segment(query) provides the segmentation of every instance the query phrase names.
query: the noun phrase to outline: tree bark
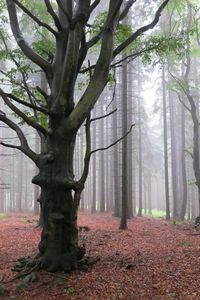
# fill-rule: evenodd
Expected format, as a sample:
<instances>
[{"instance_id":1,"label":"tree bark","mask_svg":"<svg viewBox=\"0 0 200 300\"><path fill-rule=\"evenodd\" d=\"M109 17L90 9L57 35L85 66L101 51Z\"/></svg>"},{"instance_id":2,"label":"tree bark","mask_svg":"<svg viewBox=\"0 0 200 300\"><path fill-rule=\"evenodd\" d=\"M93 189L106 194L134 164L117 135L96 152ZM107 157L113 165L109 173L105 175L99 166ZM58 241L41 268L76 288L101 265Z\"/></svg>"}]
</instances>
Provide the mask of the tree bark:
<instances>
[{"instance_id":1,"label":"tree bark","mask_svg":"<svg viewBox=\"0 0 200 300\"><path fill-rule=\"evenodd\" d=\"M138 102L138 118L139 136L139 146L138 151L139 169L139 201L138 216L141 217L142 215L143 203L142 178L142 142L142 126L141 121L142 123L141 112L141 102L140 104L141 99L139 97ZM139 93L141 89L140 74L138 73L139 74L138 83Z\"/></svg>"},{"instance_id":2,"label":"tree bark","mask_svg":"<svg viewBox=\"0 0 200 300\"><path fill-rule=\"evenodd\" d=\"M114 171L113 185L114 187L114 216L116 217L120 217L120 193L119 184L120 186L119 179L119 146L117 145L115 145L113 149ZM117 140L118 136L118 130L117 123L118 125L117 118L117 114L113 114L112 119L113 137L114 140ZM117 100L117 98L115 98L115 103ZM113 107L114 110L117 107Z\"/></svg>"},{"instance_id":3,"label":"tree bark","mask_svg":"<svg viewBox=\"0 0 200 300\"><path fill-rule=\"evenodd\" d=\"M122 194L121 205L122 203L121 210L121 214L120 229L126 229L127 227L127 219L128 199L128 185L127 181L128 171L128 163L127 159L128 151L128 138L126 137L122 142ZM127 104L128 106L127 99L127 63L124 61L122 64L122 93L121 97L122 105L122 132L123 136L128 130L127 121Z\"/></svg>"},{"instance_id":4,"label":"tree bark","mask_svg":"<svg viewBox=\"0 0 200 300\"><path fill-rule=\"evenodd\" d=\"M168 143L167 132L167 117L166 98L166 90L165 77L165 73L164 64L162 67L162 80L163 98L163 121L164 139L164 163L165 181L165 193L166 211L166 220L170 220L170 208L169 189L169 184L168 165L168 151L167 147Z\"/></svg>"},{"instance_id":5,"label":"tree bark","mask_svg":"<svg viewBox=\"0 0 200 300\"><path fill-rule=\"evenodd\" d=\"M183 105L182 104L181 111L181 133L182 137L181 138L182 142L181 149L181 154L182 172L182 178L183 194L181 210L180 216L181 220L184 220L186 212L187 204L187 197L188 193L187 188L187 181L186 170L186 166L185 155L186 157L185 148L185 109Z\"/></svg>"},{"instance_id":6,"label":"tree bark","mask_svg":"<svg viewBox=\"0 0 200 300\"><path fill-rule=\"evenodd\" d=\"M100 195L100 212L105 212L106 210L106 201L105 196L106 198L105 189L105 153L104 151L100 151L99 156L100 163L99 168L99 177ZM100 122L99 120L99 148L104 147L104 133L105 135L104 126L104 120L103 118ZM101 115L104 115L104 111L103 106L102 104Z\"/></svg>"},{"instance_id":7,"label":"tree bark","mask_svg":"<svg viewBox=\"0 0 200 300\"><path fill-rule=\"evenodd\" d=\"M58 134L56 128L51 128L51 133L47 140L47 148L50 154L41 155L40 159L39 174L33 178L33 183L40 185L41 189L40 203L43 219L43 226L39 248L42 266L50 271L62 270L67 271L76 268L78 252L78 243L77 214L78 204L72 192L72 188L69 186L74 177L73 172L73 157L75 138L74 134L69 134L67 138Z\"/></svg>"},{"instance_id":8,"label":"tree bark","mask_svg":"<svg viewBox=\"0 0 200 300\"><path fill-rule=\"evenodd\" d=\"M92 158L92 173L93 189L92 187L93 192L92 197L92 205L91 212L94 213L96 212L96 208L97 198L96 200L97 193L96 188L97 190L96 182L97 178L96 177L96 153L95 153ZM96 128L96 123L95 121L93 122L92 135L93 149L96 149L96 133L97 135ZM94 111L93 117L95 117L95 113Z\"/></svg>"},{"instance_id":9,"label":"tree bark","mask_svg":"<svg viewBox=\"0 0 200 300\"><path fill-rule=\"evenodd\" d=\"M39 251L40 251L42 267L48 268L48 271L52 271L63 270L68 272L72 269L76 268L77 261L78 247L78 233L76 221L74 218L73 209L73 199L71 190L66 191L57 187L52 188L48 187L49 188L41 188L41 208L43 212L43 228L41 236L41 240L39 246Z\"/></svg>"},{"instance_id":10,"label":"tree bark","mask_svg":"<svg viewBox=\"0 0 200 300\"><path fill-rule=\"evenodd\" d=\"M170 118L170 122L171 142L171 166L172 182L173 202L173 218L176 219L179 217L178 214L178 191L177 182L178 178L177 169L177 146L175 130L175 110L172 92L170 90L169 93L169 102Z\"/></svg>"}]
</instances>

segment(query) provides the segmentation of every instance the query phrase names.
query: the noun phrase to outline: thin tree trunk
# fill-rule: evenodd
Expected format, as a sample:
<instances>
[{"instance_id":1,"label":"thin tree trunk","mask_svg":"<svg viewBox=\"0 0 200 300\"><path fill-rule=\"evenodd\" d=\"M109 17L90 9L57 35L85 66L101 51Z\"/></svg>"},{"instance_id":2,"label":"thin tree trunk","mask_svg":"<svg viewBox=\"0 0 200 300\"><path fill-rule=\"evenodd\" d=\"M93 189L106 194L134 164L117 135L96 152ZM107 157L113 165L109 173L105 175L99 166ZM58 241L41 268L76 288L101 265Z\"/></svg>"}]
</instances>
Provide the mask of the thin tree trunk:
<instances>
[{"instance_id":1,"label":"thin tree trunk","mask_svg":"<svg viewBox=\"0 0 200 300\"><path fill-rule=\"evenodd\" d=\"M173 202L173 218L176 219L178 218L178 194L177 179L178 181L177 166L177 147L175 129L175 125L176 127L175 120L175 110L174 106L175 106L173 99L173 96L171 91L169 91L169 99L170 117L170 121L171 141L171 166L172 182Z\"/></svg>"},{"instance_id":2,"label":"thin tree trunk","mask_svg":"<svg viewBox=\"0 0 200 300\"><path fill-rule=\"evenodd\" d=\"M40 187L38 185L34 185L34 213L35 215L39 215L40 211L40 207L39 203L40 197ZM39 138L37 132L35 135L35 147L36 153L39 153L40 147L39 142ZM39 173L38 172L38 169L36 165L35 167L35 174Z\"/></svg>"},{"instance_id":3,"label":"thin tree trunk","mask_svg":"<svg viewBox=\"0 0 200 300\"><path fill-rule=\"evenodd\" d=\"M100 193L100 212L105 212L106 210L105 193L105 153L104 151L100 151L99 155L100 157L100 169L99 175ZM100 143L100 147L104 147L104 119L103 119L99 121L99 130L100 140L99 138ZM103 105L102 106L101 115L103 115L104 114Z\"/></svg>"},{"instance_id":4,"label":"thin tree trunk","mask_svg":"<svg viewBox=\"0 0 200 300\"><path fill-rule=\"evenodd\" d=\"M120 229L126 229L127 227L127 219L128 199L128 181L127 177L128 173L128 163L127 159L128 159L127 155L128 151L128 138L126 137L122 142L122 197L121 204L122 202L121 210L121 214ZM122 104L122 134L124 134L128 131L127 120L127 110L128 106L127 101L127 63L125 60L122 65L122 98L121 96Z\"/></svg>"},{"instance_id":5,"label":"thin tree trunk","mask_svg":"<svg viewBox=\"0 0 200 300\"><path fill-rule=\"evenodd\" d=\"M120 201L119 182L119 159L118 148L119 150L118 144L113 147L113 151L114 169L113 183L114 189L114 216L116 217L120 217ZM118 132L117 123L118 125L117 118L117 114L113 114L112 119L113 137L114 140L117 140L118 136ZM114 110L117 107L113 107ZM114 100L117 101L117 99Z\"/></svg>"},{"instance_id":6,"label":"thin tree trunk","mask_svg":"<svg viewBox=\"0 0 200 300\"><path fill-rule=\"evenodd\" d=\"M133 190L133 180L132 176L133 170L133 158L132 135L131 133L128 137L128 145L127 162L128 174L127 172L128 188L128 201L127 216L128 218L132 218L133 216L133 202L132 198ZM129 122L129 124L132 124L132 105L133 97L132 93L133 85L132 83L133 79L131 75L131 70L129 65L128 64L127 69L129 79L127 93L128 103L127 114L127 118Z\"/></svg>"},{"instance_id":7,"label":"thin tree trunk","mask_svg":"<svg viewBox=\"0 0 200 300\"><path fill-rule=\"evenodd\" d=\"M138 151L139 167L139 201L138 216L141 217L142 215L143 201L142 196L143 198L142 191L143 193L142 188L142 132L141 115L141 98L138 98L138 118L139 136L139 147ZM140 84L141 86L140 79L140 75L139 73L138 83L139 89L139 93L141 89Z\"/></svg>"},{"instance_id":8,"label":"thin tree trunk","mask_svg":"<svg viewBox=\"0 0 200 300\"><path fill-rule=\"evenodd\" d=\"M181 138L182 142L181 149L181 153L182 171L182 176L183 194L182 203L181 212L180 216L181 220L184 220L186 212L187 204L187 181L186 170L185 153L185 109L183 105L182 104L181 117L181 133L182 137Z\"/></svg>"},{"instance_id":9,"label":"thin tree trunk","mask_svg":"<svg viewBox=\"0 0 200 300\"><path fill-rule=\"evenodd\" d=\"M91 212L94 213L96 212L96 199L97 201L96 197L97 195L96 187L97 189L96 184L96 154L94 154L92 158L92 166L93 188L92 205ZM94 120L93 124L92 133L93 149L96 149L96 123ZM95 112L93 116L94 118L95 116Z\"/></svg>"},{"instance_id":10,"label":"thin tree trunk","mask_svg":"<svg viewBox=\"0 0 200 300\"><path fill-rule=\"evenodd\" d=\"M168 153L167 144L168 139L167 134L167 117L166 98L166 93L165 74L165 69L163 64L162 69L162 80L163 98L163 122L164 140L164 165L165 183L165 194L166 212L166 220L170 220L170 208L169 189L169 184L168 165Z\"/></svg>"},{"instance_id":11,"label":"thin tree trunk","mask_svg":"<svg viewBox=\"0 0 200 300\"><path fill-rule=\"evenodd\" d=\"M151 183L152 179L151 173L149 170L148 175L148 211L149 215L152 215L152 181Z\"/></svg>"}]
</instances>

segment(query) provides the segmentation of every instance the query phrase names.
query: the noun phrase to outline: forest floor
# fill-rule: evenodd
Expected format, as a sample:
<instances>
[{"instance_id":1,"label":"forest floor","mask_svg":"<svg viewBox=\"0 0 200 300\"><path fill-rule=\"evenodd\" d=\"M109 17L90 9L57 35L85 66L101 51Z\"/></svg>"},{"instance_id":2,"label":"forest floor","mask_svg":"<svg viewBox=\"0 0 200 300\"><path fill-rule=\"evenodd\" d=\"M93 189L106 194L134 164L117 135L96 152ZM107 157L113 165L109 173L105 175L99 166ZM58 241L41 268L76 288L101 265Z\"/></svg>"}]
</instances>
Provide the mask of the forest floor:
<instances>
[{"instance_id":1,"label":"forest floor","mask_svg":"<svg viewBox=\"0 0 200 300\"><path fill-rule=\"evenodd\" d=\"M88 256L100 256L100 260L86 271L75 271L70 274L58 273L36 272L36 281L28 284L21 279L17 279L7 282L17 275L10 270L19 257L36 255L37 247L40 237L40 230L35 225L35 216L22 214L12 215L0 219L0 283L7 281L5 285L10 293L0 299L18 299L23 300L27 299L48 300L54 299L101 300L164 300L181 299L185 300L200 299L200 235L191 224L186 223L178 224L167 222L163 219L143 218L135 218L129 221L127 230L119 230L119 220L107 214L79 214L79 226L87 226L91 229L80 233L80 243L85 244Z\"/></svg>"}]
</instances>

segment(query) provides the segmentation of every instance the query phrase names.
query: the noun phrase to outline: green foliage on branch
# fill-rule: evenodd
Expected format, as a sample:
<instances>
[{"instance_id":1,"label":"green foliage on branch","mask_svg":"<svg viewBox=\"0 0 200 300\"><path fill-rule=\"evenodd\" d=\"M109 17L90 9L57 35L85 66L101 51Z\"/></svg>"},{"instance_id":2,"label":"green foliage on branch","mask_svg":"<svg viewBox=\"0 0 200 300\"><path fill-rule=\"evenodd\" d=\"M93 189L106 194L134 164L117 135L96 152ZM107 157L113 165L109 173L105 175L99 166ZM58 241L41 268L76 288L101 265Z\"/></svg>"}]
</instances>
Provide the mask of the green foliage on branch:
<instances>
[{"instance_id":1,"label":"green foliage on branch","mask_svg":"<svg viewBox=\"0 0 200 300\"><path fill-rule=\"evenodd\" d=\"M126 22L125 24L124 22L118 24L115 37L115 46L119 45L120 44L129 37L132 33L132 29L130 25ZM90 37L91 38L97 35L103 28L104 27L107 15L107 12L105 11L103 12L102 12L95 18L92 26L88 29L88 33ZM99 43L96 45L99 46Z\"/></svg>"},{"instance_id":2,"label":"green foliage on branch","mask_svg":"<svg viewBox=\"0 0 200 300\"><path fill-rule=\"evenodd\" d=\"M142 44L142 46L146 49L150 49L150 51L147 51L142 54L142 61L145 65L150 64L156 65L157 64L163 63L166 59L169 56L174 59L179 59L184 55L185 51L185 38L183 37L167 37L159 35L154 35L156 36L151 36L145 40Z\"/></svg>"}]
</instances>

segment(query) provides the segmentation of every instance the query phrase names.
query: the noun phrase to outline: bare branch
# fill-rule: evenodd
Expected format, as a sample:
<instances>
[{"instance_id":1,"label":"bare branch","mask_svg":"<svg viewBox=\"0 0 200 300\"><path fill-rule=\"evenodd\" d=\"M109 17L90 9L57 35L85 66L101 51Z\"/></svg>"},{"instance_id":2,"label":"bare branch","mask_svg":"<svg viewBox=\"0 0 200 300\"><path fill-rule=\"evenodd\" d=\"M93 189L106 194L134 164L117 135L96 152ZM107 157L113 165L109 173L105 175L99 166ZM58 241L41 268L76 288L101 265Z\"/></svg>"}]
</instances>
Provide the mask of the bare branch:
<instances>
[{"instance_id":1,"label":"bare branch","mask_svg":"<svg viewBox=\"0 0 200 300\"><path fill-rule=\"evenodd\" d=\"M24 81L24 78L23 81L24 84L21 83L21 82L13 80L9 78L10 79L7 79L8 84L6 84L11 86L12 87L14 85L21 87L19 88L26 91L24 92L26 92L30 102L30 105L29 103L22 100L21 100L12 94L10 93L7 94L5 93L8 97L12 98L13 100L22 104L26 106L35 109L33 110L38 110L44 113L48 114L48 112L44 106L42 108L42 104L41 106L36 106L38 105L34 104L39 102L37 98L35 96L30 90L28 86ZM1 73L6 76L7 76L7 73L2 70L0 70L0 74ZM4 85L6 85L5 82L5 78L4 81ZM32 99L33 97L34 101ZM40 110L42 109L43 111Z\"/></svg>"},{"instance_id":2,"label":"bare branch","mask_svg":"<svg viewBox=\"0 0 200 300\"><path fill-rule=\"evenodd\" d=\"M121 67L121 65L120 65L123 61L127 61L127 63L131 62L132 61L144 53L152 51L158 48L162 45L162 41L157 44L153 46L145 48L143 48L137 52L131 53L133 54L128 55L117 61L116 61L112 64L111 64L110 68L113 69L117 67ZM87 67L81 70L82 71L78 72L83 74L95 68L95 65L91 65L90 67Z\"/></svg>"},{"instance_id":3,"label":"bare branch","mask_svg":"<svg viewBox=\"0 0 200 300\"><path fill-rule=\"evenodd\" d=\"M47 8L48 13L51 15L58 30L59 31L63 30L62 29L62 26L61 25L58 17L54 11L49 0L44 0Z\"/></svg>"},{"instance_id":4,"label":"bare branch","mask_svg":"<svg viewBox=\"0 0 200 300\"><path fill-rule=\"evenodd\" d=\"M36 86L37 91L43 96L46 101L48 97L47 93L38 86Z\"/></svg>"},{"instance_id":5,"label":"bare branch","mask_svg":"<svg viewBox=\"0 0 200 300\"><path fill-rule=\"evenodd\" d=\"M159 48L162 44L162 41L157 44L153 46L149 47L142 48L142 49L138 51L126 56L112 64L111 63L111 68L114 68L124 61L128 61L126 62L128 63L132 61L143 54L144 53L152 51Z\"/></svg>"},{"instance_id":6,"label":"bare branch","mask_svg":"<svg viewBox=\"0 0 200 300\"><path fill-rule=\"evenodd\" d=\"M89 16L90 2L92 1L88 0L83 1L81 0L77 0L76 3L76 7L74 13L74 15L72 21L72 28L74 28L76 24L80 22L83 26L84 25L87 23Z\"/></svg>"},{"instance_id":7,"label":"bare branch","mask_svg":"<svg viewBox=\"0 0 200 300\"><path fill-rule=\"evenodd\" d=\"M17 102L18 103L30 108L33 108L31 109L39 111L47 115L49 115L49 113L45 108L39 107L24 101L14 95L10 93L5 93L1 90L0 89L0 94L4 93L4 95Z\"/></svg>"},{"instance_id":8,"label":"bare branch","mask_svg":"<svg viewBox=\"0 0 200 300\"><path fill-rule=\"evenodd\" d=\"M8 144L4 142L1 142L0 140L0 145L4 146L5 147L16 149L20 150L20 146L12 145L13 144Z\"/></svg>"},{"instance_id":9,"label":"bare branch","mask_svg":"<svg viewBox=\"0 0 200 300\"><path fill-rule=\"evenodd\" d=\"M129 11L132 6L137 0L129 0L125 5L125 7L121 13L119 17L119 21L123 20L127 15Z\"/></svg>"},{"instance_id":10,"label":"bare branch","mask_svg":"<svg viewBox=\"0 0 200 300\"><path fill-rule=\"evenodd\" d=\"M20 67L20 65L15 58L12 53L13 52L10 52L6 44L7 43L4 43L6 50L10 56L12 60L15 64L22 76L22 80L23 84L17 80L8 77L7 81L9 82L12 87L13 84L18 86L22 89L25 90L28 96L31 103L34 101L32 101L32 97L37 101L37 100L34 94L31 92L27 83L28 75L27 73L22 71ZM0 74L1 72L6 78L7 76L7 72L0 70ZM5 42L4 39L3 40L2 38L3 42ZM4 80L4 85L5 83L5 78Z\"/></svg>"},{"instance_id":11,"label":"bare branch","mask_svg":"<svg viewBox=\"0 0 200 300\"><path fill-rule=\"evenodd\" d=\"M119 21L119 11L122 4L123 0L118 0L118 1L116 0L114 4L113 3L113 7L111 1L110 2L110 8L108 13L108 17L106 22L105 27L110 26L111 26L112 23L114 19L116 19L117 16L117 21Z\"/></svg>"},{"instance_id":12,"label":"bare branch","mask_svg":"<svg viewBox=\"0 0 200 300\"><path fill-rule=\"evenodd\" d=\"M48 114L47 110L43 107L38 107L34 104L39 102L38 101L38 100L34 94L30 89L27 83L28 75L29 74L25 71L22 71L21 67L20 69L20 64L15 58L11 50L10 52L5 41L4 37L2 37L4 44L5 47L16 66L19 70L21 74L23 84L21 84L12 80L10 80L10 82L18 85L27 92L28 97L30 102L30 104L21 100L18 98L14 96L16 98L9 97L16 101L18 100L18 102L22 104L32 108L37 111L40 111L46 114ZM6 72L1 71L5 76L7 75ZM34 112L35 114L36 116L36 112ZM12 95L11 93L10 95Z\"/></svg>"},{"instance_id":13,"label":"bare branch","mask_svg":"<svg viewBox=\"0 0 200 300\"><path fill-rule=\"evenodd\" d=\"M45 105L40 104L40 100L38 100L34 94L29 88L26 82L25 83L23 78L23 84L18 81L13 80L11 79L7 79L7 85L13 86L13 84L20 87L20 89L24 90L26 92L29 99L30 103L22 100L10 93L6 94L7 96L11 98L15 101L33 109L35 111L41 111L42 113L49 114L48 110L47 110ZM1 70L0 69L0 73L1 73L6 76L7 76L7 73ZM36 104L37 102L39 105L38 107ZM4 85L6 85L5 83L5 79L4 81Z\"/></svg>"},{"instance_id":14,"label":"bare branch","mask_svg":"<svg viewBox=\"0 0 200 300\"><path fill-rule=\"evenodd\" d=\"M15 131L20 141L21 145L19 146L9 145L14 147L10 147L12 148L16 148L23 152L23 153L31 159L38 165L38 156L35 152L31 150L29 146L26 138L24 134L18 125L6 117L5 112L4 114L1 110L0 113L0 121L1 121L7 125L13 130ZM5 146L10 144L4 143L1 145L5 144Z\"/></svg>"},{"instance_id":15,"label":"bare branch","mask_svg":"<svg viewBox=\"0 0 200 300\"><path fill-rule=\"evenodd\" d=\"M35 111L35 115L36 115L36 111L38 111L48 114L48 111L43 107L39 107L35 105L33 100L31 99L33 98L37 104L38 101L34 94L31 91L27 83L28 76L27 72L23 72L21 68L20 69L20 64L15 58L12 52L13 51L10 51L7 45L3 35L1 35L2 40L4 44L5 48L9 54L12 60L15 64L16 66L19 70L22 76L23 85L10 79L10 82L18 85L27 92L30 102L31 103L28 103L20 99L14 95L3 93L7 96L17 102L31 108ZM0 71L0 72L6 76L7 76L7 73L1 70Z\"/></svg>"},{"instance_id":16,"label":"bare branch","mask_svg":"<svg viewBox=\"0 0 200 300\"><path fill-rule=\"evenodd\" d=\"M93 118L89 121L91 122L105 118L113 114L117 111L117 108L115 109L109 113L105 115L99 117Z\"/></svg>"},{"instance_id":17,"label":"bare branch","mask_svg":"<svg viewBox=\"0 0 200 300\"><path fill-rule=\"evenodd\" d=\"M57 36L58 35L56 31L47 24L41 21L34 15L21 3L17 0L13 0L17 5L20 8L32 19L40 26L44 27L45 28L55 36Z\"/></svg>"},{"instance_id":18,"label":"bare branch","mask_svg":"<svg viewBox=\"0 0 200 300\"><path fill-rule=\"evenodd\" d=\"M82 65L86 57L88 48L87 49L86 37L85 30L86 29L82 28L81 46L79 52L79 56L77 68L77 74L79 73Z\"/></svg>"},{"instance_id":19,"label":"bare branch","mask_svg":"<svg viewBox=\"0 0 200 300\"><path fill-rule=\"evenodd\" d=\"M160 18L161 14L161 13L164 9L170 0L165 0L160 6L156 12L154 18L152 22L147 25L143 26L140 28L128 38L115 49L113 53L113 58L115 57L121 52L129 45L145 32L155 27L155 26L158 22Z\"/></svg>"},{"instance_id":20,"label":"bare branch","mask_svg":"<svg viewBox=\"0 0 200 300\"><path fill-rule=\"evenodd\" d=\"M95 0L91 5L90 7L89 14L91 14L98 5L99 4L101 0Z\"/></svg>"},{"instance_id":21,"label":"bare branch","mask_svg":"<svg viewBox=\"0 0 200 300\"><path fill-rule=\"evenodd\" d=\"M35 52L33 50L27 43L22 34L19 27L19 24L16 11L16 8L13 0L6 0L9 16L11 28L16 41L18 45L25 55L33 62L37 65L41 67L45 73L47 77L47 79L49 83L51 82L52 74L52 67L48 62Z\"/></svg>"},{"instance_id":22,"label":"bare branch","mask_svg":"<svg viewBox=\"0 0 200 300\"><path fill-rule=\"evenodd\" d=\"M63 59L61 62L63 66L62 70L58 70L59 74L60 73L58 86L59 86L55 103L55 107L57 102L62 102L62 105L66 105L66 115L71 113L71 109L74 105L72 96L75 85L75 83L77 76L77 70L79 62L80 55L80 45L82 41L84 44L83 34L83 30L82 26L76 26L76 23L83 22L88 22L85 20L90 4L90 0L86 0L84 1L77 1L75 10L74 14L73 25L71 29L67 34L68 38L67 45L65 45L66 49L63 53ZM62 52L61 48L58 52ZM70 3L70 1L64 4ZM67 7L64 8L67 10Z\"/></svg>"},{"instance_id":23,"label":"bare branch","mask_svg":"<svg viewBox=\"0 0 200 300\"><path fill-rule=\"evenodd\" d=\"M72 128L76 130L84 121L87 117L89 112L93 107L104 88L107 82L108 75L113 52L114 34L118 19L117 10L120 6L123 0L111 0L110 3L109 10L106 23L107 24L104 30L101 46L100 53L91 79L84 93L76 106L70 114L68 118L65 123L65 128Z\"/></svg>"},{"instance_id":24,"label":"bare branch","mask_svg":"<svg viewBox=\"0 0 200 300\"><path fill-rule=\"evenodd\" d=\"M89 114L86 120L85 128L86 138L86 148L84 160L84 166L81 178L80 179L78 182L79 182L80 186L84 186L86 180L88 175L89 169L89 165L91 154L91 134L90 129L91 119L90 114Z\"/></svg>"},{"instance_id":25,"label":"bare branch","mask_svg":"<svg viewBox=\"0 0 200 300\"><path fill-rule=\"evenodd\" d=\"M123 19L128 14L129 10L131 7L136 1L137 0L129 0L126 4L126 5L124 9L120 15L119 17L119 21ZM87 48L90 48L94 46L100 39L103 33L104 28L101 28L98 34L91 39L86 45L87 45ZM117 13L121 5L119 2L119 6L116 9L116 11ZM97 2L97 6L98 5L100 1L96 0L93 4L95 4L95 2ZM112 17L113 19L114 17L114 13ZM105 25L106 27L106 24Z\"/></svg>"},{"instance_id":26,"label":"bare branch","mask_svg":"<svg viewBox=\"0 0 200 300\"><path fill-rule=\"evenodd\" d=\"M107 27L112 27L111 24L116 17L116 16L119 12L120 6L121 8L122 1L120 0L118 0L116 5L116 2L113 7L115 8L113 9L112 10L111 5L110 3L110 8L108 14L107 20L104 26L100 29L99 33L90 40L86 45L88 49L92 47L99 41L102 36L104 32Z\"/></svg>"},{"instance_id":27,"label":"bare branch","mask_svg":"<svg viewBox=\"0 0 200 300\"><path fill-rule=\"evenodd\" d=\"M171 90L176 93L180 102L186 109L187 110L191 113L191 109L187 106L181 98L180 94L174 89Z\"/></svg>"},{"instance_id":28,"label":"bare branch","mask_svg":"<svg viewBox=\"0 0 200 300\"><path fill-rule=\"evenodd\" d=\"M114 100L115 99L116 91L117 83L115 75L115 70L114 73L114 86L113 91L112 98L109 104L107 105L106 110L107 112L107 110Z\"/></svg>"},{"instance_id":29,"label":"bare branch","mask_svg":"<svg viewBox=\"0 0 200 300\"><path fill-rule=\"evenodd\" d=\"M132 130L133 126L135 126L135 124L132 124L129 130L120 138L111 144L106 147L99 148L94 150L90 152L90 156L91 155L94 153L99 152L97 151L102 151L107 150L115 145L121 141L128 136L128 135Z\"/></svg>"},{"instance_id":30,"label":"bare branch","mask_svg":"<svg viewBox=\"0 0 200 300\"><path fill-rule=\"evenodd\" d=\"M100 39L103 33L103 28L99 31L99 33L95 35L97 36L92 37L91 40L90 40L86 43L87 49L91 48L92 47L97 43L98 43L98 42Z\"/></svg>"},{"instance_id":31,"label":"bare branch","mask_svg":"<svg viewBox=\"0 0 200 300\"><path fill-rule=\"evenodd\" d=\"M10 101L5 93L0 89L0 94L4 101L7 106L21 118L29 125L36 129L37 130L41 132L46 136L47 133L45 128L31 119L24 113L20 110Z\"/></svg>"},{"instance_id":32,"label":"bare branch","mask_svg":"<svg viewBox=\"0 0 200 300\"><path fill-rule=\"evenodd\" d=\"M64 10L66 9L64 8L61 1L60 0L56 0L57 3L59 7L63 13L67 18L69 25L72 25L72 21L71 17L67 11L68 10Z\"/></svg>"},{"instance_id":33,"label":"bare branch","mask_svg":"<svg viewBox=\"0 0 200 300\"><path fill-rule=\"evenodd\" d=\"M176 77L168 70L168 71L171 76L178 84L181 88L183 92L184 92L187 97L188 94L187 89L186 89L181 81L182 80L180 80Z\"/></svg>"}]
</instances>

